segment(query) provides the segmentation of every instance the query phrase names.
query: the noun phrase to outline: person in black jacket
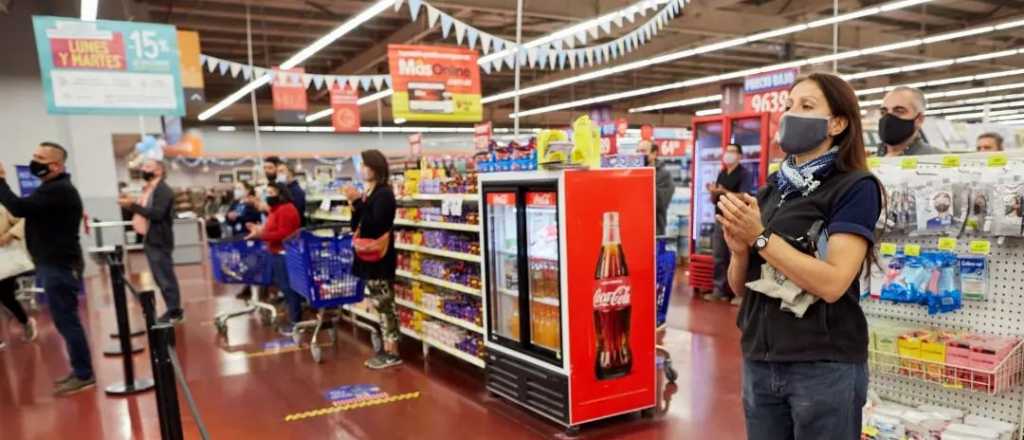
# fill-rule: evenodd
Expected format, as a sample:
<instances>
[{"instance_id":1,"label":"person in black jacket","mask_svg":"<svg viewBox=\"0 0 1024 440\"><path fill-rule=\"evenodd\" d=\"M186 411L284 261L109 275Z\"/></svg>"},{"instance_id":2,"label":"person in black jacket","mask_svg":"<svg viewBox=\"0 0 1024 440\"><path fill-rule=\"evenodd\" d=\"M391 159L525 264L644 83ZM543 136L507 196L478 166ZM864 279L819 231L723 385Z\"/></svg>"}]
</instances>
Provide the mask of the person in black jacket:
<instances>
[{"instance_id":1,"label":"person in black jacket","mask_svg":"<svg viewBox=\"0 0 1024 440\"><path fill-rule=\"evenodd\" d=\"M25 219L26 245L36 266L36 274L46 294L54 323L65 342L72 369L69 375L56 381L55 395L67 395L95 386L95 381L87 335L79 317L78 296L82 286L81 273L85 265L78 235L83 216L83 205L79 194L65 171L67 151L56 143L42 142L33 155L29 170L43 182L31 195L21 198L14 194L6 181L4 167L0 163L0 202L14 215Z\"/></svg>"},{"instance_id":2,"label":"person in black jacket","mask_svg":"<svg viewBox=\"0 0 1024 440\"><path fill-rule=\"evenodd\" d=\"M726 194L717 202L722 212L717 216L732 254L727 276L733 292L744 297L736 322L742 332L743 376L742 394L748 439L859 440L862 426L861 411L868 394L868 328L860 303L859 276L876 261L874 228L884 204L882 186L867 168L858 100L851 85L836 75L816 72L798 79L791 89L779 130L779 144L787 156L757 195Z\"/></svg>"},{"instance_id":3,"label":"person in black jacket","mask_svg":"<svg viewBox=\"0 0 1024 440\"><path fill-rule=\"evenodd\" d=\"M179 284L174 270L173 254L174 246L174 193L165 181L166 166L161 162L149 159L141 167L143 178L146 182L142 198L136 200L126 197L120 199L120 205L134 213L133 224L139 234L144 236L144 252L150 265L150 269L165 301L166 312L158 319L162 322L178 323L184 319L183 311L181 307Z\"/></svg>"},{"instance_id":4,"label":"person in black jacket","mask_svg":"<svg viewBox=\"0 0 1024 440\"><path fill-rule=\"evenodd\" d=\"M365 365L372 369L384 369L401 364L398 349L400 330L397 316L393 286L397 259L392 233L396 210L396 200L389 183L389 167L385 156L378 150L366 150L361 153L362 159L361 176L367 186L365 194L361 194L349 184L343 190L352 207L352 224L356 231L356 238L373 239L373 244L363 248L356 246L356 256L353 266L353 274L364 280L367 294L381 318L378 333L383 341L383 352L366 361ZM362 260L361 255L382 253L383 257L374 262Z\"/></svg>"}]
</instances>

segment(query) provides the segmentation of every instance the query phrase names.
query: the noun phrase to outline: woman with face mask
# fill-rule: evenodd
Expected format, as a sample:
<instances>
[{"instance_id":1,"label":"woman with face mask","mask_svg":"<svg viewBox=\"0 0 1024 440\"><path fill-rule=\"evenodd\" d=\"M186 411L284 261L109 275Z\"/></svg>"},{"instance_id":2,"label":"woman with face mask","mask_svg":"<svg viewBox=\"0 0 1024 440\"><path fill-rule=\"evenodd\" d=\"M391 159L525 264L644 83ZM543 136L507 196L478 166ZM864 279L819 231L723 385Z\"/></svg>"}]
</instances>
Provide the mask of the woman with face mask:
<instances>
[{"instance_id":1,"label":"woman with face mask","mask_svg":"<svg viewBox=\"0 0 1024 440\"><path fill-rule=\"evenodd\" d=\"M350 185L342 190L352 206L352 224L356 234L353 243L356 254L352 273L364 280L366 293L381 318L378 334L382 341L382 351L364 363L370 369L384 369L402 364L398 350L400 335L393 286L396 268L396 253L391 235L395 219L396 203L389 181L389 168L386 157L379 150L366 150L361 153L362 164L360 174L366 186L365 193L361 193Z\"/></svg>"},{"instance_id":2,"label":"woman with face mask","mask_svg":"<svg viewBox=\"0 0 1024 440\"><path fill-rule=\"evenodd\" d=\"M300 229L300 220L298 212L291 201L288 189L285 185L278 183L270 183L267 188L267 194L265 201L269 208L269 214L265 223L262 227L251 223L247 225L250 232L246 239L261 239L267 243L268 250L272 255L272 276L274 284L283 294L287 303L289 323L281 327L278 331L285 336L291 336L294 332L294 325L301 320L302 304L303 298L290 287L284 254L283 241L288 237Z\"/></svg>"},{"instance_id":3,"label":"woman with face mask","mask_svg":"<svg viewBox=\"0 0 1024 440\"><path fill-rule=\"evenodd\" d=\"M255 191L251 184L244 182L237 182L233 191L233 200L228 211L225 216L228 226L233 237L244 237L248 232L248 224L259 224L261 220L261 214L257 207Z\"/></svg>"},{"instance_id":4,"label":"woman with face mask","mask_svg":"<svg viewBox=\"0 0 1024 440\"><path fill-rule=\"evenodd\" d=\"M732 255L727 277L734 292L745 297L736 322L742 331L743 373L742 393L749 439L860 439L862 410L867 394L867 322L859 304L859 276L874 260L874 228L883 204L881 185L867 168L858 100L849 84L833 74L815 73L799 79L791 89L779 130L779 142L787 157L756 197L728 194L719 199L724 236Z\"/></svg>"}]
</instances>

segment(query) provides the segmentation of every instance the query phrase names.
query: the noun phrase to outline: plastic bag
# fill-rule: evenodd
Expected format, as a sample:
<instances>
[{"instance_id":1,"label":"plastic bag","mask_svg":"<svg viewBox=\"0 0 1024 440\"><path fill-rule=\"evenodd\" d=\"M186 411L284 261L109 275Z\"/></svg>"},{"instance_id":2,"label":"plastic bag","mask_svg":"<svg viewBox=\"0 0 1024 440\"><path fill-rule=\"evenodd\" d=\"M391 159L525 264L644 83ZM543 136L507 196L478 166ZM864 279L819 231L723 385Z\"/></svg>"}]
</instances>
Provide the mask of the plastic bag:
<instances>
[{"instance_id":1,"label":"plastic bag","mask_svg":"<svg viewBox=\"0 0 1024 440\"><path fill-rule=\"evenodd\" d=\"M586 114L576 119L573 123L573 140L574 146L571 159L573 163L583 165L593 169L600 169L601 161L601 143L599 131Z\"/></svg>"}]
</instances>

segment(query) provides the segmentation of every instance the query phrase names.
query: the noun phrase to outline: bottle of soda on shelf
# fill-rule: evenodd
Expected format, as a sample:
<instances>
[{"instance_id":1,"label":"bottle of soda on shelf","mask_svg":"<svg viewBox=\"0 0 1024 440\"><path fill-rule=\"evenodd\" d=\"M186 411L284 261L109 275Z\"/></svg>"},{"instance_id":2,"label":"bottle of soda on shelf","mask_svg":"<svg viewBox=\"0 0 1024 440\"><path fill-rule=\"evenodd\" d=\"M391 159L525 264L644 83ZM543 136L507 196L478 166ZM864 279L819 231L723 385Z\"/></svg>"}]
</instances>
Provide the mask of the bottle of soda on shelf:
<instances>
[{"instance_id":1,"label":"bottle of soda on shelf","mask_svg":"<svg viewBox=\"0 0 1024 440\"><path fill-rule=\"evenodd\" d=\"M618 212L604 212L603 217L602 247L595 274L595 283L593 300L596 343L596 376L598 380L614 379L629 374L632 366L632 355L630 345L631 289L626 262L621 244Z\"/></svg>"}]
</instances>

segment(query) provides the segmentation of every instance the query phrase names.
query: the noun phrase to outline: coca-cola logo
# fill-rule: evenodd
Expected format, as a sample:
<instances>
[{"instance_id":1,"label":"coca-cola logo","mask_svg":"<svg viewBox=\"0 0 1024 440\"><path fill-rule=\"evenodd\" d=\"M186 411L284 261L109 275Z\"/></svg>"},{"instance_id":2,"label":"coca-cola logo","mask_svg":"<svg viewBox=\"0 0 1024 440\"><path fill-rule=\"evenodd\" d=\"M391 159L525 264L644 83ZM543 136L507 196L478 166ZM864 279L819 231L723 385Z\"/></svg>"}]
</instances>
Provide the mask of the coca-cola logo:
<instances>
[{"instance_id":1,"label":"coca-cola logo","mask_svg":"<svg viewBox=\"0 0 1024 440\"><path fill-rule=\"evenodd\" d=\"M603 310L627 306L631 304L631 287L626 279L618 279L614 280L607 280L599 282L595 290L593 300L593 305L596 310Z\"/></svg>"}]
</instances>

